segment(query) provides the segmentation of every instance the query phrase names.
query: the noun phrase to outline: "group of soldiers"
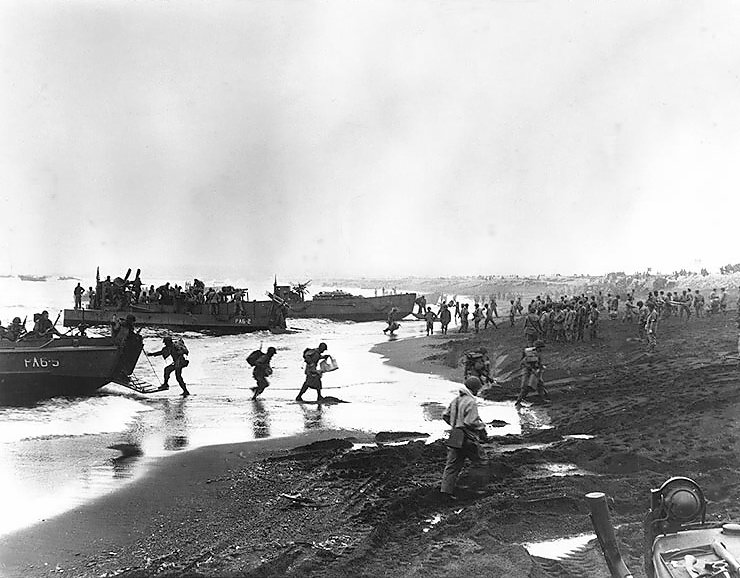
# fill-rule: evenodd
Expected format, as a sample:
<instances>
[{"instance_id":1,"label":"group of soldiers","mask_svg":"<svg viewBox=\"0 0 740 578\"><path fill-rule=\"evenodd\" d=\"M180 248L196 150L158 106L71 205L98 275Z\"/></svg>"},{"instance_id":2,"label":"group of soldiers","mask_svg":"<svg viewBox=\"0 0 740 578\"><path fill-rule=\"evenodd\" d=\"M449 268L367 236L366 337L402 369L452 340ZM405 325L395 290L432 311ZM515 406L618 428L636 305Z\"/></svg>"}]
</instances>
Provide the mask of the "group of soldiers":
<instances>
[{"instance_id":1,"label":"group of soldiers","mask_svg":"<svg viewBox=\"0 0 740 578\"><path fill-rule=\"evenodd\" d=\"M205 286L204 282L196 278L192 283L186 282L184 286L167 282L157 287L151 285L147 288L141 280L141 271L138 269L133 280L129 279L131 271L130 268L125 276L113 279L109 276L102 280L98 278L95 288L91 287L86 292L79 282L74 290L75 309L82 309L82 298L86 295L89 309L97 309L108 307L121 310L128 309L131 305L142 304L159 304L172 307L175 313L207 313L211 315L221 315L238 316L247 314L246 303L249 299L248 290L227 285L219 288ZM289 305L280 299L273 299L273 306L270 312L270 326L285 328ZM231 304L227 308L221 304Z\"/></svg>"},{"instance_id":2,"label":"group of soldiers","mask_svg":"<svg viewBox=\"0 0 740 578\"><path fill-rule=\"evenodd\" d=\"M310 389L317 391L317 402L323 401L322 388L322 378L323 374L336 368L336 364L332 363L328 365L321 363L331 358L330 354L326 353L328 347L326 343L322 342L315 348L308 348L304 350L303 355L305 379L295 401L303 402L303 395ZM182 389L182 397L191 395L182 376L182 370L190 364L186 356L190 353L181 338L174 339L170 336L164 336L163 341L163 347L157 352L144 352L148 357L161 356L165 358L171 358L171 363L164 368L164 380L158 391L169 389L169 378L174 372L176 380ZM270 385L268 379L273 373L271 362L277 351L275 347L270 346L264 353L261 349L253 351L247 358L247 362L253 367L252 376L257 384L250 389L253 391L252 400L256 400ZM126 321L133 330L133 316L128 315Z\"/></svg>"},{"instance_id":3,"label":"group of soldiers","mask_svg":"<svg viewBox=\"0 0 740 578\"><path fill-rule=\"evenodd\" d=\"M219 303L235 302L237 311L243 313L243 302L248 300L247 290L226 286L217 289L213 287L206 288L204 282L196 278L192 283L186 283L185 287L167 282L157 287L151 285L147 288L142 282L139 269L133 280L129 280L130 270L124 278L117 277L113 279L109 276L102 280L98 279L95 289L91 287L87 290L88 307L96 309L107 306L115 308L125 308L133 304L143 304L160 303L164 305L172 305L184 312L191 312L196 306L208 305L210 313L217 314ZM76 309L81 308L84 288L78 283L74 290Z\"/></svg>"},{"instance_id":4,"label":"group of soldiers","mask_svg":"<svg viewBox=\"0 0 740 578\"><path fill-rule=\"evenodd\" d=\"M52 322L49 318L48 311L45 310L40 313L33 314L34 324L32 331L26 330L26 320L22 320L18 317L13 318L12 322L5 328L0 321L0 339L3 339L16 342L23 339L42 338L47 338L56 335L62 335L56 328L56 322Z\"/></svg>"}]
</instances>

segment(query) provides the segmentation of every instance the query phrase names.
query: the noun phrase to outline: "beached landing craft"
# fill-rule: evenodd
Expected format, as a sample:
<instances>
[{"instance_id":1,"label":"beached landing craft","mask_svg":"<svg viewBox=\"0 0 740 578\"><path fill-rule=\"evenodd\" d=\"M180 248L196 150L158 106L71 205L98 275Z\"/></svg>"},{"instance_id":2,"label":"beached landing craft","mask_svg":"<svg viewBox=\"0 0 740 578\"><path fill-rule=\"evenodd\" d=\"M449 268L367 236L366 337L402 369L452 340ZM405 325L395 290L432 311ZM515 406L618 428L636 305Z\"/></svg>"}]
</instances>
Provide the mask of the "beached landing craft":
<instances>
[{"instance_id":1,"label":"beached landing craft","mask_svg":"<svg viewBox=\"0 0 740 578\"><path fill-rule=\"evenodd\" d=\"M702 491L693 480L683 477L672 477L659 488L651 490L651 507L644 522L645 572L649 578L740 578L740 523L706 523L706 501ZM613 527L610 523L606 497L603 493L595 492L585 495L591 511L591 519L612 576L616 578L631 578L632 574L625 565L618 549Z\"/></svg>"},{"instance_id":2,"label":"beached landing craft","mask_svg":"<svg viewBox=\"0 0 740 578\"><path fill-rule=\"evenodd\" d=\"M143 347L143 340L140 335L133 333L122 342L111 337L64 336L51 338L29 336L16 342L0 338L0 404L13 405L58 396L75 396L91 394L104 385L114 382L130 386L133 371Z\"/></svg>"},{"instance_id":3,"label":"beached landing craft","mask_svg":"<svg viewBox=\"0 0 740 578\"><path fill-rule=\"evenodd\" d=\"M396 306L399 320L412 312L416 298L416 293L393 294L375 297L366 297L352 294L342 291L319 292L311 299L306 299L307 289L309 282L292 286L274 284L274 295L288 304L290 318L321 318L342 321L353 321L357 322L372 321L385 321L391 308Z\"/></svg>"},{"instance_id":4,"label":"beached landing craft","mask_svg":"<svg viewBox=\"0 0 740 578\"><path fill-rule=\"evenodd\" d=\"M278 333L286 332L284 310L276 300L209 303L188 302L183 294L169 302L160 301L147 303L133 301L131 287L133 282L129 280L130 268L125 277L112 280L107 290L115 298L102 304L99 299L95 308L81 309L65 309L63 324L69 327L84 325L90 326L109 325L115 318L120 319L131 313L136 316L137 326L158 327L181 331L205 331L216 334L232 334L268 330ZM101 295L102 283L97 275L96 295Z\"/></svg>"}]
</instances>

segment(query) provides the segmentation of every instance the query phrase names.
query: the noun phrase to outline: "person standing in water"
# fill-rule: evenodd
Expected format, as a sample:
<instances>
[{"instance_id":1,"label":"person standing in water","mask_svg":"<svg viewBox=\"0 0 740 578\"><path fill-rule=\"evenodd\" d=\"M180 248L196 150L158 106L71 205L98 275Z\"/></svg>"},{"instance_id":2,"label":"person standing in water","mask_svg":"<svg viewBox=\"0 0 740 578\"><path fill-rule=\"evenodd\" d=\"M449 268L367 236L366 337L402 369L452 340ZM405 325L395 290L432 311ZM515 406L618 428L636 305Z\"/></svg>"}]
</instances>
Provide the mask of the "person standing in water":
<instances>
[{"instance_id":1,"label":"person standing in water","mask_svg":"<svg viewBox=\"0 0 740 578\"><path fill-rule=\"evenodd\" d=\"M147 356L161 356L164 358L171 357L172 362L164 368L164 384L158 389L163 391L169 389L168 379L174 371L176 379L182 390L182 397L190 395L182 376L182 369L189 364L189 360L185 357L189 351L180 337L175 343L170 335L163 338L164 347L159 351L151 353L146 353Z\"/></svg>"},{"instance_id":2,"label":"person standing in water","mask_svg":"<svg viewBox=\"0 0 740 578\"><path fill-rule=\"evenodd\" d=\"M388 315L387 320L388 326L382 331L390 335L394 335L395 330L399 328L400 324L397 322L398 310L396 307L392 307Z\"/></svg>"},{"instance_id":3,"label":"person standing in water","mask_svg":"<svg viewBox=\"0 0 740 578\"><path fill-rule=\"evenodd\" d=\"M254 362L253 377L258 385L252 389L254 392L251 400L256 400L259 395L269 386L269 382L267 379L273 372L270 364L272 357L276 354L276 350L274 347L270 346L265 354L262 355Z\"/></svg>"},{"instance_id":4,"label":"person standing in water","mask_svg":"<svg viewBox=\"0 0 740 578\"><path fill-rule=\"evenodd\" d=\"M321 342L317 348L304 350L303 354L303 358L306 365L305 370L306 378L298 395L295 401L303 402L302 396L309 388L317 390L317 401L321 401L323 398L321 391L322 387L322 373L318 367L319 362L328 358L330 356L324 353L328 348L325 342Z\"/></svg>"}]
</instances>

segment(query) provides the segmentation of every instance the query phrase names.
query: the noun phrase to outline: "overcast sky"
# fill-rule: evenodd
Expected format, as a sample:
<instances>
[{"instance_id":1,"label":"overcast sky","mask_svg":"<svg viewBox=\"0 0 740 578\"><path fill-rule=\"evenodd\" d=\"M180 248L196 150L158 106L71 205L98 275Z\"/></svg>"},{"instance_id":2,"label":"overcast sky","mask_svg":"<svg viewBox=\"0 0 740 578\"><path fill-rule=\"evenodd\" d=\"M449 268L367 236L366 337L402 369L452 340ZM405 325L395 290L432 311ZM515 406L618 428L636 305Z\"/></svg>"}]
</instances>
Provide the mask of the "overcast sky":
<instances>
[{"instance_id":1,"label":"overcast sky","mask_svg":"<svg viewBox=\"0 0 740 578\"><path fill-rule=\"evenodd\" d=\"M1 271L94 274L95 267L118 276L128 267L181 276L373 276L577 272L712 267L740 261L733 234L738 229L740 165L740 11L735 2L553 1L187 1L4 1L0 3L0 209L3 221Z\"/></svg>"}]
</instances>

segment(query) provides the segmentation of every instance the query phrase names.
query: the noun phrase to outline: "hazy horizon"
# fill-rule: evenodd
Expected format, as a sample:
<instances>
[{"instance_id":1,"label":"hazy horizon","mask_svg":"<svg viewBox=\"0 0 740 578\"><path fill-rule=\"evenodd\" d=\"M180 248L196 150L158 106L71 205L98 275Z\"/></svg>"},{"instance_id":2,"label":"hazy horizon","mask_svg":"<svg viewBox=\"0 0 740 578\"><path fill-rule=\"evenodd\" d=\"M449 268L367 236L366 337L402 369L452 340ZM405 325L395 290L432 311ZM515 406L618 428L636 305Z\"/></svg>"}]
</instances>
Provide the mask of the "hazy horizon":
<instances>
[{"instance_id":1,"label":"hazy horizon","mask_svg":"<svg viewBox=\"0 0 740 578\"><path fill-rule=\"evenodd\" d=\"M0 164L3 180L0 202L5 228L0 245L0 270L24 273L94 274L97 265L117 276L130 267L176 276L311 278L488 275L661 270L710 268L738 261L732 233L740 204L736 189L740 148L740 59L735 48L740 12L732 1L686 2L553 3L537 0L443 2L374 0L170 2L135 2L10 0L0 4Z\"/></svg>"}]
</instances>

